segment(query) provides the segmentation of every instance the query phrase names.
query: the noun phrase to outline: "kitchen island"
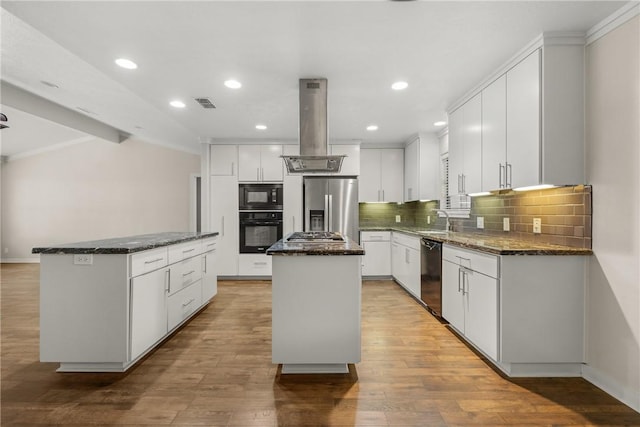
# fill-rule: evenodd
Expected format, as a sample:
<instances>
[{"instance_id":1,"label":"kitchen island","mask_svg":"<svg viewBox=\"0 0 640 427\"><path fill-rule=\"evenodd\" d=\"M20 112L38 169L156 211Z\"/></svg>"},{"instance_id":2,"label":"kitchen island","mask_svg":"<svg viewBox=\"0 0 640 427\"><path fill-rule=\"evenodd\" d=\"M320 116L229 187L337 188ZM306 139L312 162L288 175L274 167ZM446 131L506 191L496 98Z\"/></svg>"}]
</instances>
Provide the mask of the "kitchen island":
<instances>
[{"instance_id":1,"label":"kitchen island","mask_svg":"<svg viewBox=\"0 0 640 427\"><path fill-rule=\"evenodd\" d=\"M272 255L272 362L282 365L282 373L349 373L348 364L360 362L361 354L361 257L365 252L358 244L347 237L340 236L342 240L315 238L311 234L309 239L293 239L291 234L267 249L267 255Z\"/></svg>"},{"instance_id":2,"label":"kitchen island","mask_svg":"<svg viewBox=\"0 0 640 427\"><path fill-rule=\"evenodd\" d=\"M214 263L218 233L169 232L33 248L32 253L40 253L40 361L45 362L59 362L61 372L124 372L205 306L217 292L217 277Z\"/></svg>"}]
</instances>

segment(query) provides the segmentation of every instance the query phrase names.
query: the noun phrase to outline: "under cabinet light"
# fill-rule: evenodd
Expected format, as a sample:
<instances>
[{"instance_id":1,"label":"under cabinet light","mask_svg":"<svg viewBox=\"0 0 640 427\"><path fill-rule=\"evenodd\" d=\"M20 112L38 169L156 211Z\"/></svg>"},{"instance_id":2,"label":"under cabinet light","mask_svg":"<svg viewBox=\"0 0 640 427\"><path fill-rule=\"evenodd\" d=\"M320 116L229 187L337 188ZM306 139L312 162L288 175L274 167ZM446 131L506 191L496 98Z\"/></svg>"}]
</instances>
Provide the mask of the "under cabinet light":
<instances>
[{"instance_id":1,"label":"under cabinet light","mask_svg":"<svg viewBox=\"0 0 640 427\"><path fill-rule=\"evenodd\" d=\"M524 191L539 190L553 188L557 186L546 184L542 184L540 185L528 186L516 188L513 189L513 191Z\"/></svg>"}]
</instances>

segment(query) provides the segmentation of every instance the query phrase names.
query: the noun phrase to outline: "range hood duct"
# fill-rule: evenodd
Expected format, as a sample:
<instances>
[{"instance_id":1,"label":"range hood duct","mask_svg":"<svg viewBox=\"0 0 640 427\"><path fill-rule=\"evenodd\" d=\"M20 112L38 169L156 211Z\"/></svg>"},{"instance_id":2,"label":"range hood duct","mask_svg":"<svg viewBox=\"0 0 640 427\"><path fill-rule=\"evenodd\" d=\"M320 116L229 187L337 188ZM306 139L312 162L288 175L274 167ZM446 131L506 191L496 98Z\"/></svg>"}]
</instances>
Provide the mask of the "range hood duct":
<instances>
[{"instance_id":1,"label":"range hood duct","mask_svg":"<svg viewBox=\"0 0 640 427\"><path fill-rule=\"evenodd\" d=\"M339 172L345 155L328 155L327 132L327 79L299 79L299 106L300 156L287 155L283 157L289 173L332 173Z\"/></svg>"}]
</instances>

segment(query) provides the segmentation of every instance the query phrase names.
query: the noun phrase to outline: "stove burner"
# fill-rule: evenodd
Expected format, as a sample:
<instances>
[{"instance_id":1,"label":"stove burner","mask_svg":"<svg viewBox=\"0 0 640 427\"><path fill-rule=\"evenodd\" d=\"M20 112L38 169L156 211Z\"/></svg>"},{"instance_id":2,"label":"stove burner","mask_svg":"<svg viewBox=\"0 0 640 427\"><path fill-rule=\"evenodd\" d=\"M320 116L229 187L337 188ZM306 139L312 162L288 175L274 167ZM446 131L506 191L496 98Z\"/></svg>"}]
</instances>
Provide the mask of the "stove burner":
<instances>
[{"instance_id":1,"label":"stove burner","mask_svg":"<svg viewBox=\"0 0 640 427\"><path fill-rule=\"evenodd\" d=\"M310 231L308 232L294 232L287 238L287 242L311 242L309 243L343 242L345 241L344 237L338 232L314 231Z\"/></svg>"}]
</instances>

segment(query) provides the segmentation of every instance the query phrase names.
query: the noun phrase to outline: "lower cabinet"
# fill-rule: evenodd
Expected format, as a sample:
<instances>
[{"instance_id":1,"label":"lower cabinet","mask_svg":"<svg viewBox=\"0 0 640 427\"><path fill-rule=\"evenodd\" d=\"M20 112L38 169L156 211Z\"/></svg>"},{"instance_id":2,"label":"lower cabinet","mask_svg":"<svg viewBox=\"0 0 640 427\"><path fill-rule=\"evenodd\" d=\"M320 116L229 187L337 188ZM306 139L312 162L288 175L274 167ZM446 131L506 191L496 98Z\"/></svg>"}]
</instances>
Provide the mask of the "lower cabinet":
<instances>
[{"instance_id":1,"label":"lower cabinet","mask_svg":"<svg viewBox=\"0 0 640 427\"><path fill-rule=\"evenodd\" d=\"M362 276L391 276L391 253L390 238L391 232L387 231L377 232L365 231L361 233L361 240L365 253L362 259Z\"/></svg>"},{"instance_id":2,"label":"lower cabinet","mask_svg":"<svg viewBox=\"0 0 640 427\"><path fill-rule=\"evenodd\" d=\"M420 238L407 235L401 233L393 232L391 236L391 261L392 275L395 280L416 298L420 298L420 274L421 270L420 259Z\"/></svg>"},{"instance_id":3,"label":"lower cabinet","mask_svg":"<svg viewBox=\"0 0 640 427\"><path fill-rule=\"evenodd\" d=\"M272 257L265 254L239 254L239 275L244 276L272 276Z\"/></svg>"},{"instance_id":4,"label":"lower cabinet","mask_svg":"<svg viewBox=\"0 0 640 427\"><path fill-rule=\"evenodd\" d=\"M178 292L172 295L167 298L167 325L169 332L177 326L192 315L202 304L202 281L197 281L182 289Z\"/></svg>"},{"instance_id":5,"label":"lower cabinet","mask_svg":"<svg viewBox=\"0 0 640 427\"><path fill-rule=\"evenodd\" d=\"M167 331L167 315L166 296L169 278L169 268L163 268L131 279L131 359L135 359L166 335Z\"/></svg>"},{"instance_id":6,"label":"lower cabinet","mask_svg":"<svg viewBox=\"0 0 640 427\"><path fill-rule=\"evenodd\" d=\"M215 260L216 250L214 249L202 254L202 302L206 302L212 299L217 293L217 272ZM205 246L204 250L206 250Z\"/></svg>"}]
</instances>

